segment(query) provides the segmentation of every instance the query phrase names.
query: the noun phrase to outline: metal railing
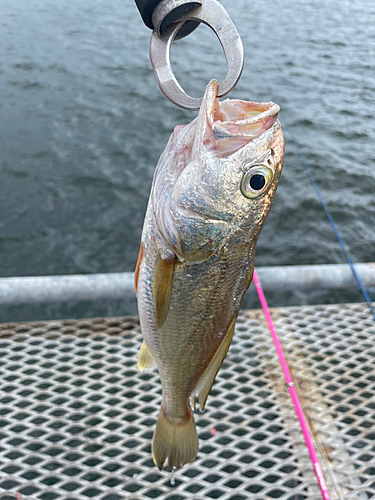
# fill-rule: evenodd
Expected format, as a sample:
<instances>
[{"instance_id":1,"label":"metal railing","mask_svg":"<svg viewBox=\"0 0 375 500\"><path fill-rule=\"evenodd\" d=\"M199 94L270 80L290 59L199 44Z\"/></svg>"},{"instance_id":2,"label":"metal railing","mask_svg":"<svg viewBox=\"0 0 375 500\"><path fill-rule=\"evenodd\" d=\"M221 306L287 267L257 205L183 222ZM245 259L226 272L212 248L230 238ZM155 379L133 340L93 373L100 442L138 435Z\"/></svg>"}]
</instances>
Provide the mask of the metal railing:
<instances>
[{"instance_id":1,"label":"metal railing","mask_svg":"<svg viewBox=\"0 0 375 500\"><path fill-rule=\"evenodd\" d=\"M134 298L135 294L133 285L134 273L124 272L126 273L109 273L97 274L0 278L0 306L55 303L60 302L81 301L112 300ZM266 292L275 291L329 289L356 288L357 284L348 265L344 264L326 265L288 266L263 267L257 268L259 277ZM375 288L375 263L362 263L356 265L357 272L367 288Z\"/></svg>"}]
</instances>

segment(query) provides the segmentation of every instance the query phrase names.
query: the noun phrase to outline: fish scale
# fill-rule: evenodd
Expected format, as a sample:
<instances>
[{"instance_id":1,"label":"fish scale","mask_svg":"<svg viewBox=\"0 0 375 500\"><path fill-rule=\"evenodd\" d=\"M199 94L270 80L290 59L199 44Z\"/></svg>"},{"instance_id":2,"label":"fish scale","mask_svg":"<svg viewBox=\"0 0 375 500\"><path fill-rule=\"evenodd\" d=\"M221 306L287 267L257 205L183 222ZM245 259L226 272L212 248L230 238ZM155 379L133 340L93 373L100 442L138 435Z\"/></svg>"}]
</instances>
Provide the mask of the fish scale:
<instances>
[{"instance_id":1,"label":"fish scale","mask_svg":"<svg viewBox=\"0 0 375 500\"><path fill-rule=\"evenodd\" d=\"M170 470L193 460L198 452L198 440L192 410L196 399L203 410L210 389L231 342L236 318L244 295L252 279L255 245L272 203L282 166L284 147L283 135L277 117L279 107L273 103L255 103L237 100L220 103L217 98L217 82L211 81L207 87L198 118L184 127L176 127L157 165L145 220L136 275L138 304L142 334L144 339L138 363L141 370L157 365L162 383L163 399L153 439L152 450L155 463L161 469L166 461Z\"/></svg>"},{"instance_id":2,"label":"fish scale","mask_svg":"<svg viewBox=\"0 0 375 500\"><path fill-rule=\"evenodd\" d=\"M184 374L177 362L169 373L171 378L180 377L181 385L178 386L178 390L185 399L189 397L199 377L199 367L206 365L209 352L215 344L219 344L223 333L225 333L233 316L238 308L234 304L238 288L237 283L244 272L237 270L243 267L242 262L229 261L225 260L220 255L199 266L191 265L188 270L191 276L186 283L186 266L178 266L175 275L175 285L172 289L172 298L169 314L165 324L159 334L164 338L164 352L168 355L178 352L181 342L174 332L179 331L187 332L185 348L190 347L192 362L195 366L191 376L193 380L184 380ZM197 344L201 345L198 353L196 349Z\"/></svg>"}]
</instances>

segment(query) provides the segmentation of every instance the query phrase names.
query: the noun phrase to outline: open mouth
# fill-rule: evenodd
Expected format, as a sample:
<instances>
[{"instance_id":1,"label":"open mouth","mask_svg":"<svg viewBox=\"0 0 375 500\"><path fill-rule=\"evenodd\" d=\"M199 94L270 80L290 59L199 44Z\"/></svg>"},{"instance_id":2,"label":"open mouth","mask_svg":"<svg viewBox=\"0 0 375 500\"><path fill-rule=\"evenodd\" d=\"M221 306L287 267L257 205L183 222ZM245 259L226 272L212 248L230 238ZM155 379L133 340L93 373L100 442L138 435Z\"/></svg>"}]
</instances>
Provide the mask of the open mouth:
<instances>
[{"instance_id":1,"label":"open mouth","mask_svg":"<svg viewBox=\"0 0 375 500\"><path fill-rule=\"evenodd\" d=\"M278 105L272 102L264 103L258 103L254 102L228 99L222 103L218 103L218 106L215 106L215 111L213 117L213 126L218 129L221 128L232 136L239 135L247 135L253 138L272 127L276 120L280 109Z\"/></svg>"},{"instance_id":2,"label":"open mouth","mask_svg":"<svg viewBox=\"0 0 375 500\"><path fill-rule=\"evenodd\" d=\"M278 114L280 110L279 106L273 102L259 103L250 101L236 100L226 100L220 103L217 97L217 82L211 81L207 90L207 113L206 118L211 129L215 144L214 149L219 156L224 157L233 153L269 129L276 123Z\"/></svg>"}]
</instances>

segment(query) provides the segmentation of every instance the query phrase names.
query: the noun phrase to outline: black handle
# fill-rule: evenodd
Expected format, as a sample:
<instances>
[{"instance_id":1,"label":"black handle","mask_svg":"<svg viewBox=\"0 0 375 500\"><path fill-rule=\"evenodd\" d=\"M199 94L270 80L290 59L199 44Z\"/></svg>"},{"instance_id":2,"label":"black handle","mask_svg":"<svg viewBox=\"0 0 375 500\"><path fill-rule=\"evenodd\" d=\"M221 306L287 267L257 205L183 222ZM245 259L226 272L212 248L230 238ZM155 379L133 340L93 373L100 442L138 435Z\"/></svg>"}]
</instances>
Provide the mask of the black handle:
<instances>
[{"instance_id":1,"label":"black handle","mask_svg":"<svg viewBox=\"0 0 375 500\"><path fill-rule=\"evenodd\" d=\"M162 0L135 0L135 2L137 6L141 16L145 24L145 25L151 29L153 29L152 19L152 15L155 8Z\"/></svg>"},{"instance_id":2,"label":"black handle","mask_svg":"<svg viewBox=\"0 0 375 500\"><path fill-rule=\"evenodd\" d=\"M158 32L158 34L163 34L171 24L184 15L196 9L201 6L203 0L179 0L175 1L169 0L163 8L163 12L164 18L156 20L157 26L153 25L152 17L155 9L163 0L135 0L137 7L146 26ZM199 23L192 21L187 21L182 29L177 33L176 40L187 35L197 27Z\"/></svg>"}]
</instances>

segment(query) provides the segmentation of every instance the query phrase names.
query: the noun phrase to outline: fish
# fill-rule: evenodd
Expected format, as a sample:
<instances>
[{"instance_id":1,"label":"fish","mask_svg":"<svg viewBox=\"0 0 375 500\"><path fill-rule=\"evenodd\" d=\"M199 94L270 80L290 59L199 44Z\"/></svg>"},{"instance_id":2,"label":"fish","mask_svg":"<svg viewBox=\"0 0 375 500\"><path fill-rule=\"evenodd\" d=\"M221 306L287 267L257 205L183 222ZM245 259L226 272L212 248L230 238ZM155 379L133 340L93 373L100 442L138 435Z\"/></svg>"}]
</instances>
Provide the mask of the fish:
<instances>
[{"instance_id":1,"label":"fish","mask_svg":"<svg viewBox=\"0 0 375 500\"><path fill-rule=\"evenodd\" d=\"M244 294L252 281L255 246L273 201L282 168L284 152L284 138L278 118L279 106L271 102L261 103L228 99L219 103L217 82L213 80L207 85L198 115L190 124L176 126L156 166L143 228L135 275L135 284L143 343L139 351L138 366L142 371L157 367L162 385L162 401L152 441L153 460L160 470L166 462L170 471L194 460L198 452L198 437L192 412L198 406L203 410L212 385L232 340L236 320Z\"/></svg>"}]
</instances>

